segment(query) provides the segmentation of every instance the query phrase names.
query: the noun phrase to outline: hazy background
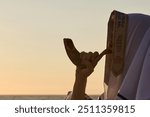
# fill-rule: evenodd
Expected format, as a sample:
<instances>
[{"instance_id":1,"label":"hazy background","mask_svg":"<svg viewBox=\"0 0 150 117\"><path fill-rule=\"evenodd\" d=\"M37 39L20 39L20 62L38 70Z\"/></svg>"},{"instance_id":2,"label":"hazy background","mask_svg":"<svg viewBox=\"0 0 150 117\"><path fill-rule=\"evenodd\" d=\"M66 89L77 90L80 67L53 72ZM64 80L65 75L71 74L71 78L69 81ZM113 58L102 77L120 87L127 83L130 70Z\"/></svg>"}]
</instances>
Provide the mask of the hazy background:
<instances>
[{"instance_id":1,"label":"hazy background","mask_svg":"<svg viewBox=\"0 0 150 117\"><path fill-rule=\"evenodd\" d=\"M65 52L63 42L63 38L67 37L72 38L78 50L83 51L98 51L100 52L105 49L107 34L107 24L110 14L114 9L127 13L137 12L141 13L150 14L150 0L0 0L0 94L66 94L68 90L72 90L72 88L75 76L75 67L68 58ZM104 57L99 63L94 72L88 79L87 92L89 94L98 94L102 93L103 89L104 60Z\"/></svg>"}]
</instances>

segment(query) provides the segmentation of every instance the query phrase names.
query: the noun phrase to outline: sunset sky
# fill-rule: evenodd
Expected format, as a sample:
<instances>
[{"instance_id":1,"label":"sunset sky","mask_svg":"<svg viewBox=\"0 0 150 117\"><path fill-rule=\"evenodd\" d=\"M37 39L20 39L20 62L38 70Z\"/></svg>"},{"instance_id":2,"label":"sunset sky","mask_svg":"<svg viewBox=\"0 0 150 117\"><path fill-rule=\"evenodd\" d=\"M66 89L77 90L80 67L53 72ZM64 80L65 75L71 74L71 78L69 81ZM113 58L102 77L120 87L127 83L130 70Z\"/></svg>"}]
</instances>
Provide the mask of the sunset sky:
<instances>
[{"instance_id":1,"label":"sunset sky","mask_svg":"<svg viewBox=\"0 0 150 117\"><path fill-rule=\"evenodd\" d=\"M105 49L106 44L107 32L107 24L110 14L114 9L120 11L127 13L132 13L136 12L150 15L150 0L0 0L0 94L66 94L68 90L72 90L73 83L75 78L75 66L71 62L67 56L64 47L63 42L63 38L67 37L72 39L76 46L79 51L96 51L100 52ZM85 91L89 94L101 94L103 90L104 61L104 60L104 57L99 63L95 69L94 73L88 78L87 91Z\"/></svg>"}]
</instances>

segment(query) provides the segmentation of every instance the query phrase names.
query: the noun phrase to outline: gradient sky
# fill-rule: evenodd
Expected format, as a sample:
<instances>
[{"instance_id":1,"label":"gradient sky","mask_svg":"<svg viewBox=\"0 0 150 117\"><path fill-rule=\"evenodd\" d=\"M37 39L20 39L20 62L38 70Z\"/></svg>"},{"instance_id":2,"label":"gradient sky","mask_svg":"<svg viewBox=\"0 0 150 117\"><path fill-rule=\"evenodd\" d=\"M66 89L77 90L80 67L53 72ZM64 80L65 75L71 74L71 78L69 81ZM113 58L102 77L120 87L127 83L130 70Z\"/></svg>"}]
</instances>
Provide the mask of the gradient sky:
<instances>
[{"instance_id":1,"label":"gradient sky","mask_svg":"<svg viewBox=\"0 0 150 117\"><path fill-rule=\"evenodd\" d=\"M150 0L0 0L0 94L66 94L68 90L72 90L73 83L75 78L75 67L68 58L65 52L63 42L63 38L67 37L72 38L74 42L79 51L97 51L101 52L105 48L107 35L107 24L110 14L114 9L127 13L131 13L135 12L147 14L150 14ZM89 94L98 94L102 93L103 89L104 60L104 59L104 57L99 63L95 69L94 73L88 78L87 91L85 91Z\"/></svg>"}]
</instances>

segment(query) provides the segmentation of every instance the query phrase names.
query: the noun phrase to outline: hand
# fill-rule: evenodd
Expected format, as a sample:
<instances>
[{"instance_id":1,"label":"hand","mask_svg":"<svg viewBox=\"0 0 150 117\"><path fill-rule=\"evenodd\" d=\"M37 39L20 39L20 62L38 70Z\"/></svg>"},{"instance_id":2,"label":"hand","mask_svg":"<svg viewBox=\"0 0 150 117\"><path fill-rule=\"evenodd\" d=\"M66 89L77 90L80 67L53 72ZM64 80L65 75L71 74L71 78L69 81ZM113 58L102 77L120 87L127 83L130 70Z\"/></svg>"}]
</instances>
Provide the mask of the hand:
<instances>
[{"instance_id":1,"label":"hand","mask_svg":"<svg viewBox=\"0 0 150 117\"><path fill-rule=\"evenodd\" d=\"M104 50L100 55L98 52L91 53L93 52L85 53L87 52L82 52L80 53L80 57L81 65L79 66L77 66L76 73L76 78L80 78L85 79L89 76L90 76L90 75L94 70L94 69L98 62L103 56L103 55L108 54L112 53L111 52L111 50L109 49Z\"/></svg>"},{"instance_id":2,"label":"hand","mask_svg":"<svg viewBox=\"0 0 150 117\"><path fill-rule=\"evenodd\" d=\"M77 66L76 73L76 79L74 85L71 99L80 99L80 100L85 98L85 92L87 80L87 78L94 70L94 69L98 62L103 56L103 55L108 54L112 53L111 52L111 50L109 49L104 50L100 55L98 52L91 53L93 52L91 52L87 53L83 52L80 53L80 59L81 65L79 66Z\"/></svg>"},{"instance_id":3,"label":"hand","mask_svg":"<svg viewBox=\"0 0 150 117\"><path fill-rule=\"evenodd\" d=\"M95 67L97 64L99 60L99 53L97 52L91 53L93 52L85 53L87 52L82 52L80 53L80 57L81 65L79 66L77 66L76 73L76 77L79 78L85 79L86 78L93 72Z\"/></svg>"}]
</instances>

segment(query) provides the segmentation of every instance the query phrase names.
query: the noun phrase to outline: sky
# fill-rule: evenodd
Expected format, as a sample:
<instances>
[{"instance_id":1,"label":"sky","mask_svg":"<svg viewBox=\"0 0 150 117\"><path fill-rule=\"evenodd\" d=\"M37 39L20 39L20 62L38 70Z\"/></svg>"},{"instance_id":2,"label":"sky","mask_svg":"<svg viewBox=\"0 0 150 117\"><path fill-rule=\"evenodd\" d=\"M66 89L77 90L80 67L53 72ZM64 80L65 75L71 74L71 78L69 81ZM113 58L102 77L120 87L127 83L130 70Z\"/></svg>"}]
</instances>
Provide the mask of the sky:
<instances>
[{"instance_id":1,"label":"sky","mask_svg":"<svg viewBox=\"0 0 150 117\"><path fill-rule=\"evenodd\" d=\"M66 54L63 43L63 38L70 38L73 40L76 47L79 51L93 52L96 51L100 52L104 50L106 46L107 32L107 24L110 15L113 10L117 10L126 13L137 13L150 14L150 0L0 0L0 95L16 95L26 95L30 94L34 95L38 94L42 95L61 94L65 94L72 89L75 78L75 71L76 67L70 61ZM104 65L105 58L103 58L98 64L95 69L94 73L88 78L86 93L91 94L101 94L103 91Z\"/></svg>"}]
</instances>

